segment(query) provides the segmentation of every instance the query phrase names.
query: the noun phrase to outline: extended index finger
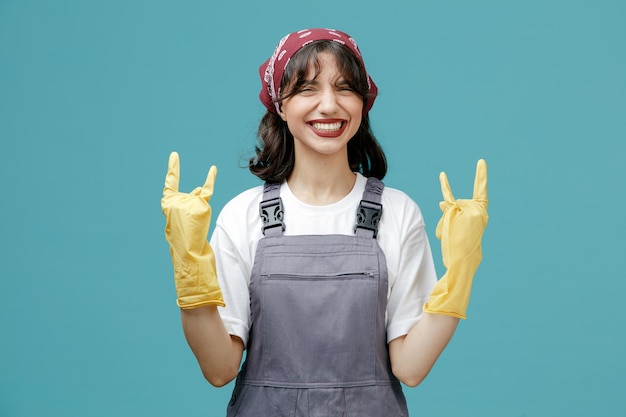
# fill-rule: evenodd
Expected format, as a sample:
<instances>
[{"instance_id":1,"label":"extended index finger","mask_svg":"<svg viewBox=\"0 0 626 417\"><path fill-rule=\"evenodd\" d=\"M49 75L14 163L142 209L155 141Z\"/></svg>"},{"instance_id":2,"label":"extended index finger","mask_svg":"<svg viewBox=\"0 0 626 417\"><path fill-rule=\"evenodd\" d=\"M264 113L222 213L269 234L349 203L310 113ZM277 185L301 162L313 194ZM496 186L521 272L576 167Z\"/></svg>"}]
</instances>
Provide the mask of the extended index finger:
<instances>
[{"instance_id":1,"label":"extended index finger","mask_svg":"<svg viewBox=\"0 0 626 417\"><path fill-rule=\"evenodd\" d=\"M200 195L204 200L208 202L213 194L215 178L217 173L217 169L216 166L211 166L207 175L206 181L201 190Z\"/></svg>"},{"instance_id":2,"label":"extended index finger","mask_svg":"<svg viewBox=\"0 0 626 417\"><path fill-rule=\"evenodd\" d=\"M165 186L164 191L171 191L178 192L179 186L180 170L180 166L179 157L177 152L172 152L169 157L168 164L168 169L165 181Z\"/></svg>"},{"instance_id":3,"label":"extended index finger","mask_svg":"<svg viewBox=\"0 0 626 417\"><path fill-rule=\"evenodd\" d=\"M487 187L487 165L485 159L480 159L477 163L475 179L474 183L473 200L488 200Z\"/></svg>"},{"instance_id":4,"label":"extended index finger","mask_svg":"<svg viewBox=\"0 0 626 417\"><path fill-rule=\"evenodd\" d=\"M456 200L455 199L452 193L448 179L446 173L442 171L439 176L442 194L444 201L451 203L452 203Z\"/></svg>"}]
</instances>

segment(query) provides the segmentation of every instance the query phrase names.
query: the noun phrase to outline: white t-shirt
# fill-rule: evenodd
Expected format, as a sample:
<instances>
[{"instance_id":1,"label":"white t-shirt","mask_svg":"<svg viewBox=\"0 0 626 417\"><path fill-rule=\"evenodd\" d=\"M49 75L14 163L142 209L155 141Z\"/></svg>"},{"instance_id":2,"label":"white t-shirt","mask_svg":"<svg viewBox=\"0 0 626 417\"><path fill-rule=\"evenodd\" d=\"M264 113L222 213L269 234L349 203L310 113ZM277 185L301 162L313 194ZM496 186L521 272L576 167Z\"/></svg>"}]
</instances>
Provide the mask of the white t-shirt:
<instances>
[{"instance_id":1,"label":"white t-shirt","mask_svg":"<svg viewBox=\"0 0 626 417\"><path fill-rule=\"evenodd\" d=\"M425 230L423 218L419 208L406 194L398 190L385 187L382 196L382 217L379 223L377 239L386 257L389 283L386 323L388 342L407 333L424 314L422 308L437 280L431 250ZM249 284L257 243L262 237L262 222L259 215L259 204L262 199L263 187L259 186L243 192L228 202L218 216L210 242L215 253L218 279L222 290L226 306L218 310L229 334L238 336L246 345L251 324L250 313ZM341 200L330 205L316 206L305 204L294 196L286 182L282 184L280 191L284 209L285 235L338 234L353 235L357 208L362 197L367 178L357 173L357 179L351 192Z\"/></svg>"}]
</instances>

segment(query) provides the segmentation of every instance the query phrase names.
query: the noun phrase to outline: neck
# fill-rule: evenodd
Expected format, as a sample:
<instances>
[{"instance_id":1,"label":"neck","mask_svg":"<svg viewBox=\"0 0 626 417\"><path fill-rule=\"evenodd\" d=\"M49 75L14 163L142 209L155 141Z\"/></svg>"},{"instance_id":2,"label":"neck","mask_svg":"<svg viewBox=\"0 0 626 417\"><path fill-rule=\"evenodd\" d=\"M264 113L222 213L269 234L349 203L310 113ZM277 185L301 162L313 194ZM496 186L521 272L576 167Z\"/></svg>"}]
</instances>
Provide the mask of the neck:
<instances>
[{"instance_id":1,"label":"neck","mask_svg":"<svg viewBox=\"0 0 626 417\"><path fill-rule=\"evenodd\" d=\"M356 180L356 175L351 171L347 161L341 164L331 163L328 161L320 161L314 162L310 160L306 162L296 160L293 171L287 180L289 186L294 195L301 201L307 204L316 205L326 205L334 203L342 199L351 192Z\"/></svg>"}]
</instances>

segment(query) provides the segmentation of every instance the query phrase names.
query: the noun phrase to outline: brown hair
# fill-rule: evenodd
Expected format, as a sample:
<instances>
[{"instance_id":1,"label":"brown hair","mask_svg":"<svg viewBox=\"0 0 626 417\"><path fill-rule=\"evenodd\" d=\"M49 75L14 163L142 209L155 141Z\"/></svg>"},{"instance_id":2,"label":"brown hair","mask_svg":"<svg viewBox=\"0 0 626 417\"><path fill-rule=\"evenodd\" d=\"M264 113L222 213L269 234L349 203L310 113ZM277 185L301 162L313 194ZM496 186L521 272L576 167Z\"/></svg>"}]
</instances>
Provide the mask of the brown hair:
<instances>
[{"instance_id":1,"label":"brown hair","mask_svg":"<svg viewBox=\"0 0 626 417\"><path fill-rule=\"evenodd\" d=\"M284 90L278 100L279 103L297 93L306 80L306 74L312 62L317 75L321 70L318 54L324 52L333 54L343 77L350 88L362 97L365 107L369 92L367 74L359 59L348 48L334 41L321 40L313 42L300 49L291 59L285 70L281 84ZM249 160L249 170L263 181L282 182L292 173L295 159L293 137L284 120L277 114L267 111L261 120L258 131L259 142L255 148L256 156ZM368 113L364 114L359 129L348 143L348 159L351 170L383 180L387 170L386 156L370 128Z\"/></svg>"}]
</instances>

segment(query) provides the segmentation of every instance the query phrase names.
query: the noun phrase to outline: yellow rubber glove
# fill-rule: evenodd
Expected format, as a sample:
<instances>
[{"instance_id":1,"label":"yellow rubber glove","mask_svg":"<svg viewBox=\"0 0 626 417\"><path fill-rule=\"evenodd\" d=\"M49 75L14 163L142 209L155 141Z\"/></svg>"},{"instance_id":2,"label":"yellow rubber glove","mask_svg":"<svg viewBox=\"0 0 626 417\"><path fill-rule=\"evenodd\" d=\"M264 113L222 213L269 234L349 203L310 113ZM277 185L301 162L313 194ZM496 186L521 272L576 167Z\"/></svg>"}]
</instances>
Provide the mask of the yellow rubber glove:
<instances>
[{"instance_id":1,"label":"yellow rubber glove","mask_svg":"<svg viewBox=\"0 0 626 417\"><path fill-rule=\"evenodd\" d=\"M177 152L171 152L169 159L168 168L161 204L166 220L165 235L170 247L170 251L173 263L175 284L178 297L177 304L181 309L189 309L209 305L224 306L221 290L217 281L215 259L212 248L207 240L211 218L211 208L208 203L213 193L215 177L218 169L213 165L209 171L204 186L196 188L189 194L179 192L180 164Z\"/></svg>"},{"instance_id":2,"label":"yellow rubber glove","mask_svg":"<svg viewBox=\"0 0 626 417\"><path fill-rule=\"evenodd\" d=\"M481 239L488 220L487 208L488 204L487 193L487 166L485 161L481 159L477 164L473 195L471 200L455 200L453 195L445 171L440 174L441 187L444 200L439 204L443 214L437 226L436 235L441 241L443 263L447 270L445 274L436 284L431 293L428 301L424 306L424 311L430 313L441 314L465 319L470 296L473 277L482 259Z\"/></svg>"}]
</instances>

